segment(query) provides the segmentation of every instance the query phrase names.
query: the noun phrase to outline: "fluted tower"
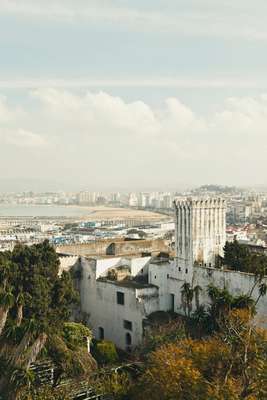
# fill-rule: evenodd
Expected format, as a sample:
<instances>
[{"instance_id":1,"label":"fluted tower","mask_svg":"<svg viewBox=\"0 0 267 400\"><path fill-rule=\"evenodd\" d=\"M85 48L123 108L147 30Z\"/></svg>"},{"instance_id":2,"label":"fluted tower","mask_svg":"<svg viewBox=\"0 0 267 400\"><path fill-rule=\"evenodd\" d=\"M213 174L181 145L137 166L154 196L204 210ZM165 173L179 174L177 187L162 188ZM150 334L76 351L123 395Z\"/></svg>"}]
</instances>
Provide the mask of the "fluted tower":
<instances>
[{"instance_id":1,"label":"fluted tower","mask_svg":"<svg viewBox=\"0 0 267 400\"><path fill-rule=\"evenodd\" d=\"M195 262L202 265L210 266L214 266L217 254L223 256L223 249L226 239L226 203L224 199L218 198L210 198L206 199L194 198L178 199L174 200L175 216L175 229L177 266L180 272L188 275L192 274L193 266Z\"/></svg>"}]
</instances>

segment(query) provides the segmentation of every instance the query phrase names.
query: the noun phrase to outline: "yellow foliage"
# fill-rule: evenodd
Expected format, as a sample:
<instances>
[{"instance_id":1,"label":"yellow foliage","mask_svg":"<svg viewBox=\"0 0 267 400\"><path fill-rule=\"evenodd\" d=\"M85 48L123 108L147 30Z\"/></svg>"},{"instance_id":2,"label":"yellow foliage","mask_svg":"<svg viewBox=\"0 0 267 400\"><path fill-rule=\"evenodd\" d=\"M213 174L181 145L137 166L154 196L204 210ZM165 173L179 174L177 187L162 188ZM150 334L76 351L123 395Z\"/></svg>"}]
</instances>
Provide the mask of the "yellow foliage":
<instances>
[{"instance_id":1,"label":"yellow foliage","mask_svg":"<svg viewBox=\"0 0 267 400\"><path fill-rule=\"evenodd\" d=\"M201 340L184 339L175 343L168 344L151 353L148 362L148 367L137 387L137 394L132 398L142 400L167 400L171 399L180 400L238 400L242 398L248 400L265 399L265 388L264 384L266 363L261 349L263 345L262 336L259 338L257 333L252 328L248 314L242 310L232 312L227 323L226 333Z\"/></svg>"},{"instance_id":2,"label":"yellow foliage","mask_svg":"<svg viewBox=\"0 0 267 400\"><path fill-rule=\"evenodd\" d=\"M185 356L185 348L179 347L175 344L170 344L162 347L150 355L149 366L142 379L142 384L143 392L139 394L138 398L143 399L160 400L174 398L178 400L181 399L185 399L187 395L188 398L197 400L204 384L200 371L194 367L193 362Z\"/></svg>"}]
</instances>

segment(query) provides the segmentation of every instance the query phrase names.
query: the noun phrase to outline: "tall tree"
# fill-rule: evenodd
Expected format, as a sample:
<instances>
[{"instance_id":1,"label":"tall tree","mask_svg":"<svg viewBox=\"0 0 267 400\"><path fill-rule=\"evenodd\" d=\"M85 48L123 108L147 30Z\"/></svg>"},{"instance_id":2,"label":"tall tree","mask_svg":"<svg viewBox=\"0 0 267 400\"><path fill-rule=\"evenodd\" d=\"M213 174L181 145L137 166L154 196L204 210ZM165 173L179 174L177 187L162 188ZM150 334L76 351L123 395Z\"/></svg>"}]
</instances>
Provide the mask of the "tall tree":
<instances>
[{"instance_id":1,"label":"tall tree","mask_svg":"<svg viewBox=\"0 0 267 400\"><path fill-rule=\"evenodd\" d=\"M10 393L12 370L29 370L31 363L35 361L47 342L49 336L62 334L63 324L69 319L72 305L77 300L77 295L73 287L71 276L67 272L59 276L59 259L54 249L47 240L42 243L31 246L17 245L11 253L0 255L0 281L2 285L2 290L0 294L0 341L5 344L2 348L2 354L8 365L8 369L2 371L0 382L0 393Z\"/></svg>"}]
</instances>

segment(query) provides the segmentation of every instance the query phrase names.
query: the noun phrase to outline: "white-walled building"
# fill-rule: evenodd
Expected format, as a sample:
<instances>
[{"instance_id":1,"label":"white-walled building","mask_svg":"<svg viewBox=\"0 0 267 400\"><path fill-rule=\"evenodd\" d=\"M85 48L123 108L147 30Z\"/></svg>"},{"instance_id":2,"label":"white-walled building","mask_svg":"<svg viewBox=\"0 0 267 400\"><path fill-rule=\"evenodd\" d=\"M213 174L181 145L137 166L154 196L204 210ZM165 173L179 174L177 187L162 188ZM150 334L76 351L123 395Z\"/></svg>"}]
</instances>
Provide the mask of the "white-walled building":
<instances>
[{"instance_id":1,"label":"white-walled building","mask_svg":"<svg viewBox=\"0 0 267 400\"><path fill-rule=\"evenodd\" d=\"M193 287L198 286L202 288L198 299L199 303L208 306L209 300L207 293L209 283L221 288L227 288L233 295L248 294L255 283L255 276L251 274L215 268L216 256L223 255L223 249L225 242L225 201L220 199L183 199L174 201L175 217L176 245L176 257L172 259L158 257L126 258L117 258L98 260L90 258L80 257L75 264L76 280L81 297L81 310L93 332L96 338L112 340L119 347L123 349L130 349L141 343L147 318L154 311L171 311L182 314L184 312L181 292L184 282L189 282ZM257 309L262 324L267 325L267 296L260 299ZM255 300L258 296L258 287L252 292ZM197 306L195 298L192 305L194 310Z\"/></svg>"},{"instance_id":2,"label":"white-walled building","mask_svg":"<svg viewBox=\"0 0 267 400\"><path fill-rule=\"evenodd\" d=\"M101 260L90 259L82 257L77 262L75 267L81 300L81 311L93 331L94 336L98 339L106 339L111 340L119 347L123 349L130 349L136 346L141 342L143 335L143 324L148 315L155 311L159 310L159 300L158 289L156 285L145 283L151 257L147 257L131 259L117 258Z\"/></svg>"}]
</instances>

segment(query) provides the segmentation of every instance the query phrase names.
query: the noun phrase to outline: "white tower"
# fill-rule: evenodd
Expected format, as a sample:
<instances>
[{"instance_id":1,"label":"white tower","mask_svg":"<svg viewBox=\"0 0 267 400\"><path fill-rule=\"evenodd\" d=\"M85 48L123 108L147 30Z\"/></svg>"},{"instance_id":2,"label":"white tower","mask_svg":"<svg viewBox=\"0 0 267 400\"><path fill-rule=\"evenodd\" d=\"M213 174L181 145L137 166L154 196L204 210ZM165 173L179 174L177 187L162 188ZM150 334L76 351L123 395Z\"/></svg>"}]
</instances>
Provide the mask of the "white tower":
<instances>
[{"instance_id":1,"label":"white tower","mask_svg":"<svg viewBox=\"0 0 267 400\"><path fill-rule=\"evenodd\" d=\"M223 256L223 249L226 239L226 205L225 200L220 198L210 199L189 198L187 199L177 199L174 201L175 215L175 232L176 244L175 242L177 265L178 269L187 281L191 281L193 272L193 267L194 263L209 266L214 266L217 254Z\"/></svg>"}]
</instances>

